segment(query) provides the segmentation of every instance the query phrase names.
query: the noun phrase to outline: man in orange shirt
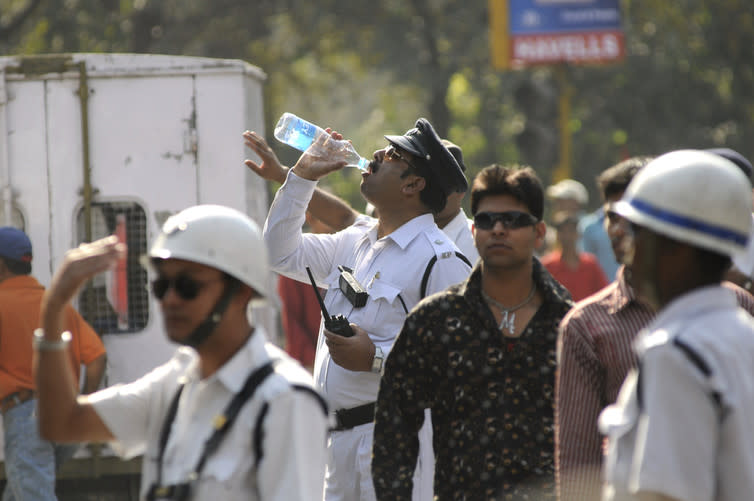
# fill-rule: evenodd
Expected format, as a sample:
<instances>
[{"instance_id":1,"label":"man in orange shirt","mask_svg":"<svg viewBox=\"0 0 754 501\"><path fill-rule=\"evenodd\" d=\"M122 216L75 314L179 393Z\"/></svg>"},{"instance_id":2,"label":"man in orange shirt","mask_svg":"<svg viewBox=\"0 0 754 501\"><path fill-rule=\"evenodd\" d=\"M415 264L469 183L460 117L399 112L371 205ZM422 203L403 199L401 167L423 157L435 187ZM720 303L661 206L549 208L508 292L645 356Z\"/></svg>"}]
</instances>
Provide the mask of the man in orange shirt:
<instances>
[{"instance_id":1,"label":"man in orange shirt","mask_svg":"<svg viewBox=\"0 0 754 501\"><path fill-rule=\"evenodd\" d=\"M578 246L579 234L578 226L579 218L574 213L560 212L553 215L553 225L557 231L557 240L560 248L549 253L542 257L541 262L553 276L557 280L570 292L574 301L579 301L600 290L609 283L596 257L592 254L579 250Z\"/></svg>"},{"instance_id":2,"label":"man in orange shirt","mask_svg":"<svg viewBox=\"0 0 754 501\"><path fill-rule=\"evenodd\" d=\"M55 467L70 455L72 448L59 446L41 439L37 430L36 399L32 369L32 333L40 324L40 304L45 288L31 275L32 247L28 236L21 230L11 227L0 227L0 411L3 415L5 468L7 480L3 501L38 501L55 500ZM73 339L70 345L70 355L75 372L75 381L79 381L79 369L82 364L86 367L83 391L87 393L96 390L103 376L106 361L105 348L96 333L69 304L66 313L66 327L71 331Z\"/></svg>"}]
</instances>

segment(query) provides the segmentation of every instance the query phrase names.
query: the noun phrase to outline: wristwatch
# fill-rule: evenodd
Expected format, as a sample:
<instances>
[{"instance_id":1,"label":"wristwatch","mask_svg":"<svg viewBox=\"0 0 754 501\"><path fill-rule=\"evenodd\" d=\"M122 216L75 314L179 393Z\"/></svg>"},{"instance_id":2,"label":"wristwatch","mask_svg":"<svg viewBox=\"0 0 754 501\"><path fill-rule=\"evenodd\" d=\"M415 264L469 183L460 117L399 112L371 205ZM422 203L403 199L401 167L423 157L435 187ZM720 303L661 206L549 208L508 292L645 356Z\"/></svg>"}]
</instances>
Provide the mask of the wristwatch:
<instances>
[{"instance_id":1,"label":"wristwatch","mask_svg":"<svg viewBox=\"0 0 754 501\"><path fill-rule=\"evenodd\" d=\"M384 354L382 350L379 346L375 346L375 352L372 364L371 372L378 374L382 374L383 367L384 363Z\"/></svg>"}]
</instances>

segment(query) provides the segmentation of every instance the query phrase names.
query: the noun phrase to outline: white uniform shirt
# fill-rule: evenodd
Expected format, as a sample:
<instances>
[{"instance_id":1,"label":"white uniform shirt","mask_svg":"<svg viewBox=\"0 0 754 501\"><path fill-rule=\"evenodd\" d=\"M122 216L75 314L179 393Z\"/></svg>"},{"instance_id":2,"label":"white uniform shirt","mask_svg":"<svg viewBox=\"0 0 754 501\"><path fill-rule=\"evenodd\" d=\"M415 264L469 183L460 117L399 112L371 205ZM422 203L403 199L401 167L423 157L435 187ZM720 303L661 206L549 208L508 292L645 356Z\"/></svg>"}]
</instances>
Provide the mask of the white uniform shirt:
<instances>
[{"instance_id":1,"label":"white uniform shirt","mask_svg":"<svg viewBox=\"0 0 754 501\"><path fill-rule=\"evenodd\" d=\"M468 219L463 209L460 209L458 214L441 230L457 245L460 250L469 260L473 265L477 262L479 255L477 251L471 230L474 220Z\"/></svg>"},{"instance_id":2,"label":"white uniform shirt","mask_svg":"<svg viewBox=\"0 0 754 501\"><path fill-rule=\"evenodd\" d=\"M468 258L473 267L479 257L473 237L472 231L473 219L468 219L462 208L459 212L446 226L441 229L456 245L464 256ZM372 224L378 220L366 215L358 215L354 224Z\"/></svg>"},{"instance_id":3,"label":"white uniform shirt","mask_svg":"<svg viewBox=\"0 0 754 501\"><path fill-rule=\"evenodd\" d=\"M213 418L222 412L234 394L240 390L249 374L272 359L281 359L250 400L245 403L218 449L208 457L191 499L288 501L316 499L321 495L326 458L327 419L320 404L313 395L291 389L290 383L311 385L311 377L291 358L267 341L263 328L258 327L248 341L218 372L203 380L199 378L197 353L189 348L179 348L171 360L133 383L110 387L89 396L97 413L116 438L114 449L126 458L145 453L142 469L141 499L156 480L158 444L164 418L181 380L186 382L165 450L163 464L162 485L182 483L197 464L206 439L211 435ZM262 460L255 472L254 428L264 402L270 404L263 425Z\"/></svg>"},{"instance_id":4,"label":"white uniform shirt","mask_svg":"<svg viewBox=\"0 0 754 501\"><path fill-rule=\"evenodd\" d=\"M407 316L398 295L409 311L420 299L420 281L432 256L438 256L427 285L427 296L465 280L470 271L470 267L454 254L459 249L437 227L430 213L412 219L390 234L378 240L376 223L364 219L336 234L302 234L306 209L317 182L305 180L289 172L286 182L277 192L265 224L264 235L270 250L271 267L277 272L303 282L309 282L305 267L309 265L318 285L328 288L324 301L330 315L343 315L351 322L366 330L371 339L387 355ZM327 396L333 409L348 408L375 401L378 393L380 376L374 373L349 371L332 362L322 331L321 324L314 369L315 379ZM365 307L354 308L339 289L339 264L351 268L354 276L370 295Z\"/></svg>"},{"instance_id":5,"label":"white uniform shirt","mask_svg":"<svg viewBox=\"0 0 754 501\"><path fill-rule=\"evenodd\" d=\"M729 501L751 499L754 491L754 351L754 319L738 306L733 292L721 287L707 287L687 294L669 304L637 339L637 351L640 357L640 372L632 371L626 379L616 404L607 408L600 417L600 427L609 438L609 449L605 472L608 483L603 500L635 499L632 495L639 491L651 491L684 501Z\"/></svg>"}]
</instances>

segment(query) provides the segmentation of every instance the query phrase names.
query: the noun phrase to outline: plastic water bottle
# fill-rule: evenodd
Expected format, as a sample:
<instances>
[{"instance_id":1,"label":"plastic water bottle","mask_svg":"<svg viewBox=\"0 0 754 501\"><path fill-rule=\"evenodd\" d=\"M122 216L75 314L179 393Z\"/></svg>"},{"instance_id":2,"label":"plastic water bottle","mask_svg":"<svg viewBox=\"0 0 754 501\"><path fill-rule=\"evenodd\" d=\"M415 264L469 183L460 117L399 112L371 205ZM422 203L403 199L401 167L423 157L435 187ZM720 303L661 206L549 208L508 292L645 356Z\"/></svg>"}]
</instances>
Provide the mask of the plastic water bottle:
<instances>
[{"instance_id":1,"label":"plastic water bottle","mask_svg":"<svg viewBox=\"0 0 754 501\"><path fill-rule=\"evenodd\" d=\"M328 135L326 131L319 127L288 112L282 115L274 129L274 136L280 141L302 151L306 151L321 135ZM349 166L357 167L361 170L366 170L370 161L359 155L351 143L345 140L334 140L330 139L323 148L316 147L310 152L314 155L341 158L347 162Z\"/></svg>"}]
</instances>

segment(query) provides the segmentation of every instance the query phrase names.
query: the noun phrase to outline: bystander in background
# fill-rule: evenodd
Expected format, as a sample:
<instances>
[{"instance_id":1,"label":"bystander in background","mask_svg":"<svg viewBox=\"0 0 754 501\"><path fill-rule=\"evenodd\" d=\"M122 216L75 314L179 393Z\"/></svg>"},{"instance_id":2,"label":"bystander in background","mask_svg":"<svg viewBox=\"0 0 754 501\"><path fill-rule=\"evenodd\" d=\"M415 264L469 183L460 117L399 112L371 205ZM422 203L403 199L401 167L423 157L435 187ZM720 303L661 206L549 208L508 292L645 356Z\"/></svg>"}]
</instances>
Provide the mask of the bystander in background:
<instances>
[{"instance_id":1,"label":"bystander in background","mask_svg":"<svg viewBox=\"0 0 754 501\"><path fill-rule=\"evenodd\" d=\"M12 227L1 227L0 232L0 410L3 416L5 471L7 480L3 501L56 501L55 489L56 469L75 452L75 446L59 444L40 438L37 421L37 393L32 370L33 351L32 344L34 330L40 326L40 310L45 289L32 275L32 243L22 230ZM106 358L104 345L92 328L71 305L65 303L61 309L62 324L71 334L70 348L67 352L70 360L69 367L71 386L64 391L78 391L79 375L82 363L85 368L82 393L91 393L97 389L105 372Z\"/></svg>"},{"instance_id":2,"label":"bystander in background","mask_svg":"<svg viewBox=\"0 0 754 501\"><path fill-rule=\"evenodd\" d=\"M543 256L541 261L555 279L565 286L571 294L574 301L579 301L603 288L608 282L595 256L589 253L581 251L578 246L579 238L579 220L576 214L565 212L559 212L552 217L552 224L556 231L556 237L558 248Z\"/></svg>"},{"instance_id":3,"label":"bystander in background","mask_svg":"<svg viewBox=\"0 0 754 501\"><path fill-rule=\"evenodd\" d=\"M553 392L555 380L555 349L558 323L572 305L568 292L554 279L532 254L544 236L542 186L533 169L493 165L482 170L474 180L471 193L475 243L481 257L468 279L424 300L408 315L385 366L377 404L372 470L378 499L386 501L410 500L413 486L412 474L419 452L419 433L426 407L431 409L436 462L433 499L447 500L454 499L555 499L554 478Z\"/></svg>"},{"instance_id":4,"label":"bystander in background","mask_svg":"<svg viewBox=\"0 0 754 501\"><path fill-rule=\"evenodd\" d=\"M584 216L584 212L588 202L588 192L584 186L579 182L573 179L565 179L548 187L545 192L550 203L550 207L549 214L554 215L562 212L575 215L580 220ZM555 230L551 225L551 220L546 220L547 226L547 231L544 242L541 247L537 249L537 255L541 257L556 248L556 234Z\"/></svg>"}]
</instances>

